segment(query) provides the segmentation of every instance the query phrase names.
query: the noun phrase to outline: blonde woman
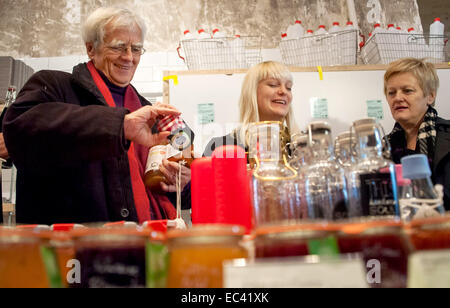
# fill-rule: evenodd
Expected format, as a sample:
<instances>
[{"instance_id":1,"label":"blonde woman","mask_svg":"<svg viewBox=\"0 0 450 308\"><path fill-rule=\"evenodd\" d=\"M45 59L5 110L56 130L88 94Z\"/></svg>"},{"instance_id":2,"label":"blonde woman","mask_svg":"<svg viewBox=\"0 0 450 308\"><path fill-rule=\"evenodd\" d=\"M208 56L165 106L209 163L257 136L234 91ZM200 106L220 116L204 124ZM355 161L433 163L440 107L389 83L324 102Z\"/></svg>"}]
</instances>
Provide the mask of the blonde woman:
<instances>
[{"instance_id":1,"label":"blonde woman","mask_svg":"<svg viewBox=\"0 0 450 308\"><path fill-rule=\"evenodd\" d=\"M391 153L395 163L400 163L401 158L405 156L418 153L427 155L432 172L432 182L444 185L444 205L446 210L450 210L450 121L440 118L434 106L437 92L439 85L439 80L433 64L420 59L412 58L404 58L390 64L384 76L384 90L393 117L396 122L393 130L388 136L392 148Z\"/></svg>"},{"instance_id":2,"label":"blonde woman","mask_svg":"<svg viewBox=\"0 0 450 308\"><path fill-rule=\"evenodd\" d=\"M279 121L285 124L291 134L299 131L294 119L292 107L292 93L293 79L292 75L287 67L279 62L267 61L258 64L249 69L242 85L241 94L239 102L240 118L241 126L226 136L214 138L207 145L204 152L204 156L210 156L215 148L224 145L239 145L248 150L248 145L246 141L246 133L248 128L251 123L262 121Z\"/></svg>"}]
</instances>

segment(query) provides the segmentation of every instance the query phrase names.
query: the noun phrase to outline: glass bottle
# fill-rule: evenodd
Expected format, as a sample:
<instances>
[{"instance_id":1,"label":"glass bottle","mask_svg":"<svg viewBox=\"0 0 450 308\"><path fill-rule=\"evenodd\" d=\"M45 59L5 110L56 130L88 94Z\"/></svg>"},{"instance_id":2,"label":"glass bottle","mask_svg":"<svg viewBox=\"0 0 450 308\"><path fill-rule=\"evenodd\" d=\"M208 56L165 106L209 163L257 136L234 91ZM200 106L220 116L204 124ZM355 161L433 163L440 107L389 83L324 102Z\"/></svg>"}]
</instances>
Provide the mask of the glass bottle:
<instances>
[{"instance_id":1,"label":"glass bottle","mask_svg":"<svg viewBox=\"0 0 450 308\"><path fill-rule=\"evenodd\" d=\"M161 182L169 184L167 180L163 174L160 170L163 160L167 159L169 161L173 162L177 162L182 161L185 166L190 168L190 166L193 160L193 147L192 145L183 151L179 151L171 146L173 145L167 144L169 145L157 145L150 148L147 160L146 167L144 174L144 183L146 187L153 191L158 192L164 192L161 187Z\"/></svg>"},{"instance_id":2,"label":"glass bottle","mask_svg":"<svg viewBox=\"0 0 450 308\"><path fill-rule=\"evenodd\" d=\"M348 217L348 203L346 191L346 181L344 171L334 160L333 149L331 138L331 128L327 122L314 122L308 125L309 145L313 154L313 158L311 163L305 170L305 191L308 208L308 218L319 219L336 220Z\"/></svg>"},{"instance_id":3,"label":"glass bottle","mask_svg":"<svg viewBox=\"0 0 450 308\"><path fill-rule=\"evenodd\" d=\"M151 190L157 192L163 192L161 186L161 182L168 184L167 180L160 170L163 160L167 159L168 161L177 162L181 162L187 167L189 167L193 160L193 148L194 134L186 124L182 118L178 116L166 116L158 122L157 127L159 132L169 131L170 133L168 140L169 144L165 145L162 144L154 146L149 149L144 176L144 184Z\"/></svg>"},{"instance_id":4,"label":"glass bottle","mask_svg":"<svg viewBox=\"0 0 450 308\"><path fill-rule=\"evenodd\" d=\"M427 156L423 154L417 154L404 157L401 160L403 171L403 177L410 180L409 190L405 189L400 200L400 206L402 214L402 219L407 220L432 217L441 215L445 213L443 205L442 186L437 185L436 190L430 178L431 172L428 161Z\"/></svg>"},{"instance_id":5,"label":"glass bottle","mask_svg":"<svg viewBox=\"0 0 450 308\"><path fill-rule=\"evenodd\" d=\"M353 141L352 143L351 133L348 131L341 133L336 137L334 147L335 159L344 170L347 171L356 163L354 152L355 145Z\"/></svg>"},{"instance_id":6,"label":"glass bottle","mask_svg":"<svg viewBox=\"0 0 450 308\"><path fill-rule=\"evenodd\" d=\"M384 151L389 151L389 147L383 141L382 133L384 135L382 127L376 123L375 119L370 118L359 120L354 122L351 128L352 138L355 138L357 161L348 174L350 210L350 217L373 216L400 216L397 192L397 187L395 169L394 163L384 157Z\"/></svg>"},{"instance_id":7,"label":"glass bottle","mask_svg":"<svg viewBox=\"0 0 450 308\"><path fill-rule=\"evenodd\" d=\"M248 129L249 139L249 153L250 159L254 159L256 166L252 175L252 197L255 223L255 227L260 226L264 224L300 218L300 204L298 188L296 181L298 173L288 164L283 140L285 134L285 130L281 122L271 121L252 123Z\"/></svg>"},{"instance_id":8,"label":"glass bottle","mask_svg":"<svg viewBox=\"0 0 450 308\"><path fill-rule=\"evenodd\" d=\"M305 188L305 171L307 167L310 163L312 159L312 154L310 149L308 145L308 135L306 131L301 132L291 136L291 142L289 146L290 152L289 163L298 173L297 181L298 189L300 196L300 219L308 218L308 208L306 199Z\"/></svg>"},{"instance_id":9,"label":"glass bottle","mask_svg":"<svg viewBox=\"0 0 450 308\"><path fill-rule=\"evenodd\" d=\"M307 132L300 132L302 133L297 133L291 136L291 142L289 145L289 149L291 154L289 157L289 163L292 167L298 171L302 170L306 165L310 163L312 155L310 150L308 146L308 136Z\"/></svg>"}]
</instances>

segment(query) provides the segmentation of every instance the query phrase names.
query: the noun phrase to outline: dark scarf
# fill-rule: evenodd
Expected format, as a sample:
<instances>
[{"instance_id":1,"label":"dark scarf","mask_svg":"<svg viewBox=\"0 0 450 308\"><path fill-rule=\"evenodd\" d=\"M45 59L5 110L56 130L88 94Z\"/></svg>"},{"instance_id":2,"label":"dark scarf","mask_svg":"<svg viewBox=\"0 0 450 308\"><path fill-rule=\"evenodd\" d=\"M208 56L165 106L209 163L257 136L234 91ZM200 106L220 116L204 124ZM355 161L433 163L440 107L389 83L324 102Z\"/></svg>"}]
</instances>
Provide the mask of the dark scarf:
<instances>
[{"instance_id":1,"label":"dark scarf","mask_svg":"<svg viewBox=\"0 0 450 308\"><path fill-rule=\"evenodd\" d=\"M391 150L394 162L400 163L401 157L413 154L413 152L427 155L430 164L430 166L434 156L436 140L436 122L438 114L436 110L431 106L429 106L422 123L419 128L416 147L415 151L407 150L405 131L397 121L392 131L388 136L392 149Z\"/></svg>"}]
</instances>

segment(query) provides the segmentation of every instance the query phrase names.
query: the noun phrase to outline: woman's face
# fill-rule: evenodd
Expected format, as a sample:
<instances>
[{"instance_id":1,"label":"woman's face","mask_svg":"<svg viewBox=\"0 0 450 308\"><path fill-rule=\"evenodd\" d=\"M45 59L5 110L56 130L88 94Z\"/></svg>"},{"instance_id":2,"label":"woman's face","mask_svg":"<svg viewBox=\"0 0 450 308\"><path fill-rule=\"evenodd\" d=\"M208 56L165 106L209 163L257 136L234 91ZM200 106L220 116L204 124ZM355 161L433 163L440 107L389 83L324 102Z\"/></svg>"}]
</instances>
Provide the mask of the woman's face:
<instances>
[{"instance_id":1,"label":"woman's face","mask_svg":"<svg viewBox=\"0 0 450 308\"><path fill-rule=\"evenodd\" d=\"M104 40L104 44L101 45L95 50L92 45L87 45L88 53L89 57L93 60L95 67L104 73L107 78L114 84L121 87L125 87L129 85L133 77L140 60L141 54L135 51L142 47L141 30L136 26L125 29L123 28L119 28L111 31L108 24L105 29L106 32Z\"/></svg>"},{"instance_id":2,"label":"woman's face","mask_svg":"<svg viewBox=\"0 0 450 308\"><path fill-rule=\"evenodd\" d=\"M416 126L421 123L429 105L433 103L435 98L435 93L425 96L416 78L412 73L407 72L405 73L401 73L394 75L387 81L386 88L386 96L393 117L402 127L409 126Z\"/></svg>"},{"instance_id":3,"label":"woman's face","mask_svg":"<svg viewBox=\"0 0 450 308\"><path fill-rule=\"evenodd\" d=\"M257 92L257 98L259 115L260 121L283 121L288 113L292 99L292 94L291 90L292 86L292 82L286 79L270 78L259 81Z\"/></svg>"}]
</instances>

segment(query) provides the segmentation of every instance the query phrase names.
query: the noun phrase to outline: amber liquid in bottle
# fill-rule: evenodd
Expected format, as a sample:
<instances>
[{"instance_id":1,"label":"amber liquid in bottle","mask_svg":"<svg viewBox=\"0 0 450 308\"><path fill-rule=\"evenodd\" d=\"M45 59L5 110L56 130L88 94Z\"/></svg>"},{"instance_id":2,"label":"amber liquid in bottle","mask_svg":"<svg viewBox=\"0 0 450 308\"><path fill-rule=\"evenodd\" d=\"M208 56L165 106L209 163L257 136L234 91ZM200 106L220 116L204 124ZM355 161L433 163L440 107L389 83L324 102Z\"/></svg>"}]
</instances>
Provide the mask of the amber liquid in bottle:
<instances>
[{"instance_id":1,"label":"amber liquid in bottle","mask_svg":"<svg viewBox=\"0 0 450 308\"><path fill-rule=\"evenodd\" d=\"M147 162L147 165L144 177L144 183L146 187L153 191L158 192L163 192L161 185L161 181L167 184L171 184L167 180L164 175L160 170L160 166L161 166L164 159L173 162L185 161L186 162L185 166L189 168L193 160L193 147L192 145L186 149L181 152L175 150L169 145L158 145L160 146L155 146L150 149Z\"/></svg>"}]
</instances>

